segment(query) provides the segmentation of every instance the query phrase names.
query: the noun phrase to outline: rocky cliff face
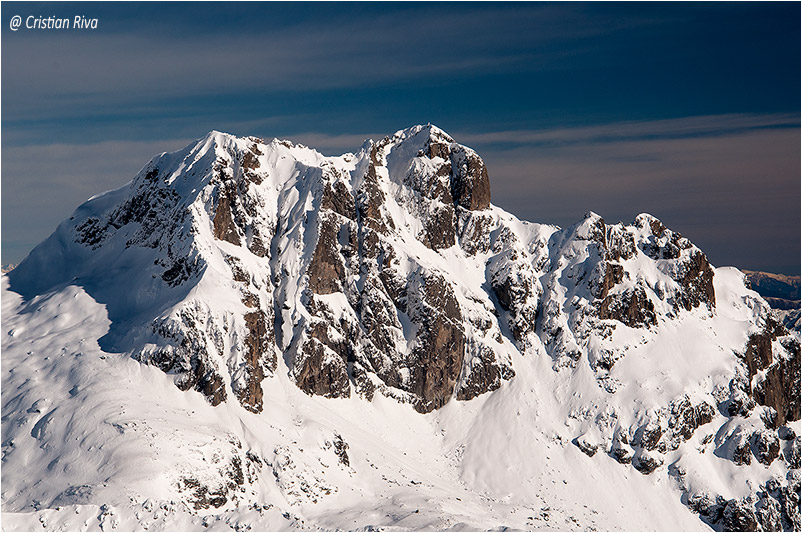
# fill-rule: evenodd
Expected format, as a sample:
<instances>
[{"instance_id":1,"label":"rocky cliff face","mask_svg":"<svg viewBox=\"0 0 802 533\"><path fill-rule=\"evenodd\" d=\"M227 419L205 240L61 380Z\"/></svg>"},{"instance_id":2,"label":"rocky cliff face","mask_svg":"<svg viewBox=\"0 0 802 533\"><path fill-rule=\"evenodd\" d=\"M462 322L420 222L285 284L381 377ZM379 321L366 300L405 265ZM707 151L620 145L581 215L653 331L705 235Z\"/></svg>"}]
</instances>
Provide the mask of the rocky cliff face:
<instances>
[{"instance_id":1,"label":"rocky cliff face","mask_svg":"<svg viewBox=\"0 0 802 533\"><path fill-rule=\"evenodd\" d=\"M520 221L491 204L488 171L479 155L433 126L415 126L377 142L367 141L358 153L328 158L302 145L212 133L182 151L155 157L127 186L89 200L9 275L11 288L29 298L67 283L79 283L96 301L106 305L112 326L99 342L104 351L123 352L172 376L178 389L199 391L213 406L232 401L253 414L264 410L264 390L281 372L309 395L331 398L391 398L425 413L495 391L516 378L516 360L547 358L554 376L576 393L570 410L574 444L588 456L605 456L648 476L663 466L678 482L690 507L711 524L728 529L799 528L799 439L788 425L800 418L799 340L775 320L765 302L745 288L738 272L717 273L697 246L650 215L640 215L630 224L609 224L593 213L566 229ZM679 453L690 445L737 467L757 462L772 470L772 478L740 500L704 485ZM653 364L656 372L684 376L638 393L640 365ZM738 331L716 336L723 324ZM598 399L580 402L582 391Z\"/></svg>"},{"instance_id":2,"label":"rocky cliff face","mask_svg":"<svg viewBox=\"0 0 802 533\"><path fill-rule=\"evenodd\" d=\"M128 186L101 200L88 201L60 230L68 234L67 252L76 256L91 251L98 257L120 253L124 269L141 264L144 271L138 275L152 291L148 302L116 300L105 283L121 282L106 274L96 292L101 300L108 300L114 315L137 316L109 336L108 346L175 375L178 387L202 392L214 406L232 396L250 411L262 410L261 381L275 373L278 359L284 358L297 385L309 394L346 398L354 391L370 399L376 390L427 413L457 396L465 400L494 389L514 375L509 359L496 354L501 335L490 301L467 293L431 254L447 249L460 256L458 224L478 226L463 240L472 248L502 224L495 215L479 219L491 206L488 173L479 155L430 125L404 130L377 143L367 142L359 154L328 159L307 148L282 141L267 143L255 138L238 139L215 132L179 153L157 156ZM35 254L14 277L23 281L38 268ZM225 297L209 300L200 295L218 290ZM64 271L76 272L78 262L73 261Z\"/></svg>"}]
</instances>

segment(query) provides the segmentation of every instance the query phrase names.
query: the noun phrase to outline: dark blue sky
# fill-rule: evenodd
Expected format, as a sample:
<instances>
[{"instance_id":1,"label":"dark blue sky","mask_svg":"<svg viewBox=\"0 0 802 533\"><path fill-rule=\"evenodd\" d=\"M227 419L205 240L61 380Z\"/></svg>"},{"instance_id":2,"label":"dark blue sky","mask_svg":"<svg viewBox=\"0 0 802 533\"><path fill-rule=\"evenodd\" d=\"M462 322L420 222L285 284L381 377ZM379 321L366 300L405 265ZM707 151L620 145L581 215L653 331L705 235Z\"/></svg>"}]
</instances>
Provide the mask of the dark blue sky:
<instances>
[{"instance_id":1,"label":"dark blue sky","mask_svg":"<svg viewBox=\"0 0 802 533\"><path fill-rule=\"evenodd\" d=\"M379 137L412 124L433 122L479 152L488 164L494 203L525 219L568 226L593 209L609 222L630 221L640 212L649 211L705 249L714 264L799 274L800 252L800 3L337 3L2 3L2 262L17 262L89 195L126 183L155 152L177 149L212 128L242 135L291 138L333 154L357 149L364 137ZM9 30L13 15L98 18L97 30Z\"/></svg>"}]
</instances>

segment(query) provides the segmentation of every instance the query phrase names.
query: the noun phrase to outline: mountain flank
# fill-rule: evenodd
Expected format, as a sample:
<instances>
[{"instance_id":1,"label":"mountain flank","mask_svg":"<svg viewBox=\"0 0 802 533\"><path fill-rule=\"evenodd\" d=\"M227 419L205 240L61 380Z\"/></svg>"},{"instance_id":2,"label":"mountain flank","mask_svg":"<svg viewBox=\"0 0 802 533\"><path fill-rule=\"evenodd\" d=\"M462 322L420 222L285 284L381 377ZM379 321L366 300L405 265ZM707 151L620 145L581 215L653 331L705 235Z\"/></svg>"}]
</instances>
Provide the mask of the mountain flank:
<instances>
[{"instance_id":1,"label":"mountain flank","mask_svg":"<svg viewBox=\"0 0 802 533\"><path fill-rule=\"evenodd\" d=\"M450 529L619 529L799 530L800 337L735 268L716 268L688 238L647 213L613 225L591 211L569 228L520 220L491 203L491 174L480 155L433 125L420 125L363 144L357 151L332 158L291 141L234 136L214 131L180 151L156 155L127 185L87 200L3 280L3 511L17 527L99 527L204 529L214 524L243 529ZM787 296L794 280L761 275L751 282Z\"/></svg>"}]
</instances>

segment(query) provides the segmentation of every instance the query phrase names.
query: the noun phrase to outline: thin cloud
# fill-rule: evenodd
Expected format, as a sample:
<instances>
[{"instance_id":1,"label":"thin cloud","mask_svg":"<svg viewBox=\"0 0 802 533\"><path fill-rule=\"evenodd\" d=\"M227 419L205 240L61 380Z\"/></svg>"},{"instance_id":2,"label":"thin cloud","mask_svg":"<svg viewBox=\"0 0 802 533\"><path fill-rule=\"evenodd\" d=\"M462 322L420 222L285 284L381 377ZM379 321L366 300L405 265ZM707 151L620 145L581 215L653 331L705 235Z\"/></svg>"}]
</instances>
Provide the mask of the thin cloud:
<instances>
[{"instance_id":1,"label":"thin cloud","mask_svg":"<svg viewBox=\"0 0 802 533\"><path fill-rule=\"evenodd\" d=\"M630 222L639 212L650 212L688 237L707 252L714 264L748 268L759 266L789 272L800 256L800 178L800 130L786 126L784 118L755 116L712 120L710 129L699 126L674 128L662 123L640 124L628 132L619 124L570 134L564 130L554 131L554 138L573 142L544 142L550 132L540 132L532 144L503 149L492 143L486 147L476 146L488 165L494 202L525 219L568 225L577 221L585 212L592 210L604 216L608 222ZM608 128L614 136L597 135ZM714 134L724 123L732 126ZM639 134L661 132L661 136ZM688 124L698 123L695 117Z\"/></svg>"},{"instance_id":2,"label":"thin cloud","mask_svg":"<svg viewBox=\"0 0 802 533\"><path fill-rule=\"evenodd\" d=\"M589 127L526 131L503 131L479 134L450 132L458 142L472 146L482 155L489 169L494 203L529 221L570 225L591 209L611 222L630 221L640 212L652 212L672 228L684 233L709 253L713 263L752 267L756 255L769 264L786 271L799 254L800 140L799 117L792 114L729 114L664 120L615 123ZM9 147L3 149L3 195L10 201L3 204L3 253L18 260L88 196L125 184L154 154L184 147L191 138L155 141L111 141L89 144L62 144ZM313 132L283 135L279 130L274 136L305 144L331 156L358 149L367 138L380 139L393 131L340 134ZM248 128L272 128L271 121L232 122L224 129L240 135L261 134ZM789 240L789 231L798 237Z\"/></svg>"},{"instance_id":3,"label":"thin cloud","mask_svg":"<svg viewBox=\"0 0 802 533\"><path fill-rule=\"evenodd\" d=\"M176 35L172 32L93 33L66 39L61 34L7 35L3 36L3 99L13 105L5 107L3 121L109 114L143 114L149 102L171 98L192 98L246 91L307 91L366 87L398 81L437 77L564 68L565 63L597 49L588 48L587 39L626 28L655 22L631 16L621 21L611 13L589 16L576 6L549 6L486 8L477 13L471 9L452 10L434 5L430 16L373 15L335 22L319 21L256 33L233 31Z\"/></svg>"},{"instance_id":4,"label":"thin cloud","mask_svg":"<svg viewBox=\"0 0 802 533\"><path fill-rule=\"evenodd\" d=\"M584 127L545 129L541 130L515 130L480 133L462 133L457 135L467 144L487 144L506 145L513 147L524 145L550 146L573 144L593 144L609 142L620 142L628 140L665 139L704 136L717 136L757 129L772 128L798 128L800 124L799 114L777 113L775 114L730 114L686 117L670 119L646 121L628 121Z\"/></svg>"}]
</instances>

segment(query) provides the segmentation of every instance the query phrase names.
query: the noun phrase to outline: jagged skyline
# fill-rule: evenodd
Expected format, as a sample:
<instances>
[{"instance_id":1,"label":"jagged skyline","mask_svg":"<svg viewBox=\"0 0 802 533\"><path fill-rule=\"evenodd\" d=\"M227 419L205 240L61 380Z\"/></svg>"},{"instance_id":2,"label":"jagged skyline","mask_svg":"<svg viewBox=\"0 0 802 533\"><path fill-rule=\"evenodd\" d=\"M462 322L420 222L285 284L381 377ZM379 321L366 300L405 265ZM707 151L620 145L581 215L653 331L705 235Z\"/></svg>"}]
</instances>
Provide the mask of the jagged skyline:
<instances>
[{"instance_id":1,"label":"jagged skyline","mask_svg":"<svg viewBox=\"0 0 802 533\"><path fill-rule=\"evenodd\" d=\"M153 157L129 184L86 201L2 281L3 327L3 430L3 521L12 529L205 530L222 524L252 530L374 530L389 526L407 530L799 530L799 341L735 268L711 266L703 250L650 214L641 213L629 224L609 224L592 211L565 229L520 219L490 202L490 180L482 156L434 125L416 125L364 144L355 154L328 158L308 146L212 132L179 151Z\"/></svg>"},{"instance_id":2,"label":"jagged skyline","mask_svg":"<svg viewBox=\"0 0 802 533\"><path fill-rule=\"evenodd\" d=\"M358 4L205 4L13 3L3 3L3 263L18 263L74 206L96 192L121 186L157 151L177 149L213 129L244 135L285 138L315 146L330 155L357 150L363 140L396 129L399 124L436 123L485 155L496 202L522 218L567 225L592 209L611 221L628 221L640 211L652 212L702 246L715 264L799 275L799 6L795 4ZM98 29L68 32L9 30L8 18L18 15L98 18Z\"/></svg>"}]
</instances>

